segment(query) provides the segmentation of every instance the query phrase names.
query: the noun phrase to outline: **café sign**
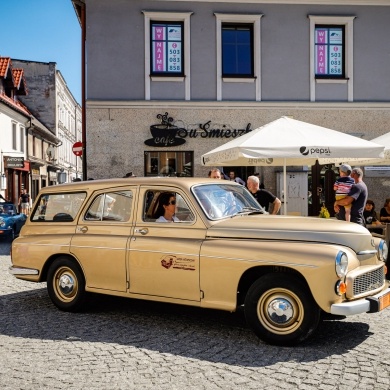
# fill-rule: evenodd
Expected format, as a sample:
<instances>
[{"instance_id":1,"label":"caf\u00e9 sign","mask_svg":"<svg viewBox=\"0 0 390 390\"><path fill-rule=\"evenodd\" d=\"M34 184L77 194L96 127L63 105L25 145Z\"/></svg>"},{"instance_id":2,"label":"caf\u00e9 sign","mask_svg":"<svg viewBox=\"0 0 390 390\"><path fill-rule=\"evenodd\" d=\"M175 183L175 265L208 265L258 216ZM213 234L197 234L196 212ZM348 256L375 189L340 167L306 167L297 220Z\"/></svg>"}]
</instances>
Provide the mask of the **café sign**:
<instances>
[{"instance_id":1,"label":"caf\u00e9 sign","mask_svg":"<svg viewBox=\"0 0 390 390\"><path fill-rule=\"evenodd\" d=\"M23 168L24 166L24 157L19 157L5 156L5 168Z\"/></svg>"},{"instance_id":2,"label":"caf\u00e9 sign","mask_svg":"<svg viewBox=\"0 0 390 390\"><path fill-rule=\"evenodd\" d=\"M182 121L173 122L173 118L169 117L168 112L164 114L158 114L157 117L161 123L149 126L152 137L144 142L147 146L162 147L178 146L185 143L187 138L193 138L204 139L217 138L226 139L235 138L252 131L250 122L244 129L233 129L229 126L224 124L222 125L213 124L210 120L206 122L195 125L184 125Z\"/></svg>"}]
</instances>

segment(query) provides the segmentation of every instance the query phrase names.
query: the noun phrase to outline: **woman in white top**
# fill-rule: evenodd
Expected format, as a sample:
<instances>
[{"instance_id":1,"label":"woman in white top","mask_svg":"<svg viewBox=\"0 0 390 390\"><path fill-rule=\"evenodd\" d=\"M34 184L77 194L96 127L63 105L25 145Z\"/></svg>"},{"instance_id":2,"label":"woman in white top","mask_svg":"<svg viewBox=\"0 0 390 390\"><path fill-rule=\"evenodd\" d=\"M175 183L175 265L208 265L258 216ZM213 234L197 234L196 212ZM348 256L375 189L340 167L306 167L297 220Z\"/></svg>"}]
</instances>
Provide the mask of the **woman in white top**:
<instances>
[{"instance_id":1,"label":"woman in white top","mask_svg":"<svg viewBox=\"0 0 390 390\"><path fill-rule=\"evenodd\" d=\"M159 204L155 215L156 219L156 222L177 222L180 220L175 216L176 206L176 201L174 193L169 192L161 193L159 200Z\"/></svg>"}]
</instances>

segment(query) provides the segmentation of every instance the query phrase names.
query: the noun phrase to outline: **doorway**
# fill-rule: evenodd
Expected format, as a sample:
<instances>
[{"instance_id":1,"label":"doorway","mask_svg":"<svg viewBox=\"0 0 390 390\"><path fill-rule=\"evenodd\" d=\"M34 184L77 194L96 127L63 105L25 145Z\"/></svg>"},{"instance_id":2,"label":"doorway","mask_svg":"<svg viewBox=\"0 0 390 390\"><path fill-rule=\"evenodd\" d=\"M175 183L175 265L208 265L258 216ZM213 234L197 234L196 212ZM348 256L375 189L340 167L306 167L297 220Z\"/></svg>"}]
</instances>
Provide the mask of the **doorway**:
<instances>
[{"instance_id":1,"label":"doorway","mask_svg":"<svg viewBox=\"0 0 390 390\"><path fill-rule=\"evenodd\" d=\"M335 192L333 188L334 183L338 174L338 170L334 164L320 165L317 160L315 165L312 166L308 179L308 189L309 193L308 204L308 216L318 216L320 212L322 205L325 205L329 212L331 217L335 215L333 207L335 199Z\"/></svg>"},{"instance_id":2,"label":"doorway","mask_svg":"<svg viewBox=\"0 0 390 390\"><path fill-rule=\"evenodd\" d=\"M233 166L229 167L223 167L221 168L223 173L228 177L229 177L229 172L234 170L235 176L240 178L246 182L248 177L254 174L254 169L256 169L252 166Z\"/></svg>"}]
</instances>

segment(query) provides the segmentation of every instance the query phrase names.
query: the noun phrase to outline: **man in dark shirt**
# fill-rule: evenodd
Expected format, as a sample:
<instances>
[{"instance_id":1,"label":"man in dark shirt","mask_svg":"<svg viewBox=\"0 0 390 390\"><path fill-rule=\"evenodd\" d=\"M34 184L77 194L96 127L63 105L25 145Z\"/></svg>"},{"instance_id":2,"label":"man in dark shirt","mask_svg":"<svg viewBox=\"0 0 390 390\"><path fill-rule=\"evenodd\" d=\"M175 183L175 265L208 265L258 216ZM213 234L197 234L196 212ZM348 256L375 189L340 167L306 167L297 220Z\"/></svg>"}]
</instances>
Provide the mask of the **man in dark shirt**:
<instances>
[{"instance_id":1,"label":"man in dark shirt","mask_svg":"<svg viewBox=\"0 0 390 390\"><path fill-rule=\"evenodd\" d=\"M252 194L261 206L268 212L269 207L269 203L273 205L272 214L277 214L281 206L281 201L274 195L270 192L266 190L259 188L259 178L255 176L249 176L247 180L247 188Z\"/></svg>"},{"instance_id":2,"label":"man in dark shirt","mask_svg":"<svg viewBox=\"0 0 390 390\"><path fill-rule=\"evenodd\" d=\"M363 181L363 171L359 168L354 168L351 173L351 177L355 180L355 184L353 185L349 193L345 198L335 201L334 205L334 209L337 214L338 212L338 219L345 219L345 211L344 207L339 207L352 204L351 213L351 217L350 221L361 225L365 226L365 222L363 214L365 205L368 197L368 192L366 184Z\"/></svg>"}]
</instances>

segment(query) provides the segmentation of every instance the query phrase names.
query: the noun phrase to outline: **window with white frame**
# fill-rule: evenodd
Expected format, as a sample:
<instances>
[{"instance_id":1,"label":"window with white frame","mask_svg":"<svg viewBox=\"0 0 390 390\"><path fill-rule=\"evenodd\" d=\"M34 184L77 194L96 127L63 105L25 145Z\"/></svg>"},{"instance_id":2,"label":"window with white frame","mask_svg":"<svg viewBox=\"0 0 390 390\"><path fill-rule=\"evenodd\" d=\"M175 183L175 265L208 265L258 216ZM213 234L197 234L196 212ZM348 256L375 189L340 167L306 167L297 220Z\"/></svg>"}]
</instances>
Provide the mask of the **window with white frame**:
<instances>
[{"instance_id":1,"label":"window with white frame","mask_svg":"<svg viewBox=\"0 0 390 390\"><path fill-rule=\"evenodd\" d=\"M251 14L247 15L237 14L229 14L215 13L216 21L216 36L217 40L216 44L217 52L217 100L222 100L222 84L225 82L248 82L256 84L256 101L261 101L261 67L260 56L261 50L260 27L261 14Z\"/></svg>"},{"instance_id":2,"label":"window with white frame","mask_svg":"<svg viewBox=\"0 0 390 390\"><path fill-rule=\"evenodd\" d=\"M172 76L184 76L184 34L183 22L163 22L151 21L150 25L151 31L151 42L150 46L151 50L151 75Z\"/></svg>"},{"instance_id":3,"label":"window with white frame","mask_svg":"<svg viewBox=\"0 0 390 390\"><path fill-rule=\"evenodd\" d=\"M12 148L15 150L17 150L17 125L16 123L12 123Z\"/></svg>"},{"instance_id":4,"label":"window with white frame","mask_svg":"<svg viewBox=\"0 0 390 390\"><path fill-rule=\"evenodd\" d=\"M20 151L23 152L25 151L25 131L24 127L21 127L20 130Z\"/></svg>"},{"instance_id":5,"label":"window with white frame","mask_svg":"<svg viewBox=\"0 0 390 390\"><path fill-rule=\"evenodd\" d=\"M190 100L190 87L191 83L190 66L190 54L191 50L190 41L190 18L193 12L157 12L143 11L144 17L145 47L145 100L151 100L151 82L184 82L185 86L185 100Z\"/></svg>"},{"instance_id":6,"label":"window with white frame","mask_svg":"<svg viewBox=\"0 0 390 390\"><path fill-rule=\"evenodd\" d=\"M222 23L222 77L254 77L253 36L253 24L248 24Z\"/></svg>"},{"instance_id":7,"label":"window with white frame","mask_svg":"<svg viewBox=\"0 0 390 390\"><path fill-rule=\"evenodd\" d=\"M310 85L311 89L310 94L311 101L315 101L315 83L348 83L348 101L353 101L353 26L354 16L327 16L309 15L310 25Z\"/></svg>"}]
</instances>

